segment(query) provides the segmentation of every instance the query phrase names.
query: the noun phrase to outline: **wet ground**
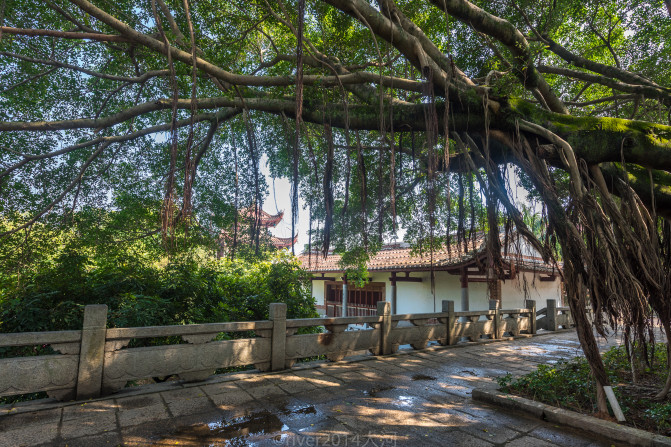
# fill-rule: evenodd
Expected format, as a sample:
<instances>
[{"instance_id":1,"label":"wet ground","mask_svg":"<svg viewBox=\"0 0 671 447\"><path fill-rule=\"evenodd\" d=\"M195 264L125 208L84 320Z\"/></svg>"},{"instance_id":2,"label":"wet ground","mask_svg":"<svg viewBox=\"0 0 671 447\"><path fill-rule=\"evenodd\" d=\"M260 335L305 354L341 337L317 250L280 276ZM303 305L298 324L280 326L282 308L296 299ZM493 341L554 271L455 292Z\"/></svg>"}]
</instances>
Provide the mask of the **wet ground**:
<instances>
[{"instance_id":1,"label":"wet ground","mask_svg":"<svg viewBox=\"0 0 671 447\"><path fill-rule=\"evenodd\" d=\"M541 363L551 363L581 354L575 333L565 332L501 342L413 351L386 357L370 357L353 362L324 363L272 374L246 373L216 377L198 384L166 383L136 388L106 399L72 404L42 403L0 408L0 447L28 445L80 446L267 446L278 445L301 446L415 446L428 445L477 447L494 445L517 446L587 446L610 445L566 427L553 426L542 421L506 412L469 399L472 388L496 387L495 378L510 373L516 375L528 372ZM606 347L618 341L601 342Z\"/></svg>"}]
</instances>

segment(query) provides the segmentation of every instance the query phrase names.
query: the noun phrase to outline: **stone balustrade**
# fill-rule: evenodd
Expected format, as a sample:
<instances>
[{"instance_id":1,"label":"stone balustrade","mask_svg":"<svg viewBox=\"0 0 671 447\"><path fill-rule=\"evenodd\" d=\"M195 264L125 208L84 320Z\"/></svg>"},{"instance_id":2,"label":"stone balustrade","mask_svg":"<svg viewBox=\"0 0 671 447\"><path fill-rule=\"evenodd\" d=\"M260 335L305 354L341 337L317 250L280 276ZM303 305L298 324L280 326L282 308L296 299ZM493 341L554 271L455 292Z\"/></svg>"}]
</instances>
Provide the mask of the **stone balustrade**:
<instances>
[{"instance_id":1,"label":"stone balustrade","mask_svg":"<svg viewBox=\"0 0 671 447\"><path fill-rule=\"evenodd\" d=\"M560 329L566 329L574 326L575 324L569 307L558 307L556 301L557 300L547 300L547 307L538 312L538 316L541 316L537 320L537 328L552 331L556 331Z\"/></svg>"},{"instance_id":2,"label":"stone balustrade","mask_svg":"<svg viewBox=\"0 0 671 447\"><path fill-rule=\"evenodd\" d=\"M44 391L50 396L63 400L84 399L112 393L126 386L129 381L174 375L185 381L198 381L206 379L218 369L252 365L262 371L288 369L298 360L321 357L335 362L349 355L369 352L374 355L388 355L407 345L415 349L424 349L431 341L443 345L453 345L461 341L474 342L535 333L536 329L555 330L571 327L573 322L568 308L557 307L554 300L548 300L547 308L536 311L535 301L528 301L525 309L499 309L497 301L492 301L489 310L454 312L454 301L442 301L442 312L421 314L391 315L389 302L379 302L376 316L304 319L286 319L286 304L270 304L269 320L152 327L120 328L106 328L107 309L105 305L86 305L82 330L71 331L0 334L0 347L50 346L55 353L51 355L0 358L0 397ZM133 347L134 340L153 339L156 346ZM321 333L298 334L299 328L320 327Z\"/></svg>"}]
</instances>

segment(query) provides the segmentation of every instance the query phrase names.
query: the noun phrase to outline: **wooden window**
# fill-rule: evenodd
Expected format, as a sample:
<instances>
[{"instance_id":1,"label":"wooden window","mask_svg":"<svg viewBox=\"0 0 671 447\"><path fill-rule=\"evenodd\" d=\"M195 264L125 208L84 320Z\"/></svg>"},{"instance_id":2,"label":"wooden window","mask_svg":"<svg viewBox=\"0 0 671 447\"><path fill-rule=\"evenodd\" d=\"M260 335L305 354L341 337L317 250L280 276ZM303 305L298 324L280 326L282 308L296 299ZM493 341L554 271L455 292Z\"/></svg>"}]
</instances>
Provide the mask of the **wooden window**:
<instances>
[{"instance_id":1,"label":"wooden window","mask_svg":"<svg viewBox=\"0 0 671 447\"><path fill-rule=\"evenodd\" d=\"M379 282L373 283L368 283L365 287L361 288L354 287L350 285L348 287L348 296L347 305L348 309L347 316L365 316L376 315L377 311L377 302L385 300L385 283ZM342 298L343 282L326 281L325 286L325 303L328 317L338 317L342 315Z\"/></svg>"}]
</instances>

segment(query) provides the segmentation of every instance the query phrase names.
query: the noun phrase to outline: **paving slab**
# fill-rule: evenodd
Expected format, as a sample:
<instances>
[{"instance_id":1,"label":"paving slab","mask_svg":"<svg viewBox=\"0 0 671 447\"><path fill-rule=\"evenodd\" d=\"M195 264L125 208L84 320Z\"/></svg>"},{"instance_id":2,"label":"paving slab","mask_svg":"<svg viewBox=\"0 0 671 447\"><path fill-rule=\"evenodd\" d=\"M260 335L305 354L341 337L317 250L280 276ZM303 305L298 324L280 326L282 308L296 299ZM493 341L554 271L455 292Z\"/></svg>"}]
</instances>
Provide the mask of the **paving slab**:
<instances>
[{"instance_id":1,"label":"paving slab","mask_svg":"<svg viewBox=\"0 0 671 447\"><path fill-rule=\"evenodd\" d=\"M0 407L0 446L72 446L251 445L321 445L383 446L462 445L470 447L506 446L510 447L543 446L595 447L601 445L599 439L545 422L502 410L470 399L473 388L496 387L496 378L511 372L516 374L533 369L539 362L553 362L581 354L575 333L564 332L492 343L470 343L466 346L433 348L422 351L410 351L384 357L361 357L356 362L312 363L281 373L244 373L212 377L200 383L180 383L149 385L128 390L111 397L84 402L57 404L53 402L34 403L12 408ZM617 340L599 340L603 349L615 344Z\"/></svg>"},{"instance_id":2,"label":"paving slab","mask_svg":"<svg viewBox=\"0 0 671 447\"><path fill-rule=\"evenodd\" d=\"M14 427L10 430L0 432L0 447L20 447L47 444L47 445L57 443L59 439L58 432L59 426L59 422L50 422L52 423L34 424L24 426Z\"/></svg>"},{"instance_id":3,"label":"paving slab","mask_svg":"<svg viewBox=\"0 0 671 447\"><path fill-rule=\"evenodd\" d=\"M231 391L227 393L220 393L209 396L214 405L223 410L230 410L237 407L243 407L253 401L254 401L254 397L250 393L242 389L235 391Z\"/></svg>"},{"instance_id":4,"label":"paving slab","mask_svg":"<svg viewBox=\"0 0 671 447\"><path fill-rule=\"evenodd\" d=\"M167 407L159 393L128 397L115 400L118 407L116 415L118 423L121 429L138 425L144 425L167 419L171 417Z\"/></svg>"},{"instance_id":5,"label":"paving slab","mask_svg":"<svg viewBox=\"0 0 671 447\"><path fill-rule=\"evenodd\" d=\"M116 415L114 411L107 411L109 412L84 414L79 417L61 421L60 437L66 441L84 436L92 436L107 432L116 432L118 428Z\"/></svg>"},{"instance_id":6,"label":"paving slab","mask_svg":"<svg viewBox=\"0 0 671 447\"><path fill-rule=\"evenodd\" d=\"M37 410L23 413L14 414L10 413L4 416L0 417L0 433L33 425L41 425L51 423L59 423L62 416L62 408L55 409L49 409L42 411Z\"/></svg>"}]
</instances>

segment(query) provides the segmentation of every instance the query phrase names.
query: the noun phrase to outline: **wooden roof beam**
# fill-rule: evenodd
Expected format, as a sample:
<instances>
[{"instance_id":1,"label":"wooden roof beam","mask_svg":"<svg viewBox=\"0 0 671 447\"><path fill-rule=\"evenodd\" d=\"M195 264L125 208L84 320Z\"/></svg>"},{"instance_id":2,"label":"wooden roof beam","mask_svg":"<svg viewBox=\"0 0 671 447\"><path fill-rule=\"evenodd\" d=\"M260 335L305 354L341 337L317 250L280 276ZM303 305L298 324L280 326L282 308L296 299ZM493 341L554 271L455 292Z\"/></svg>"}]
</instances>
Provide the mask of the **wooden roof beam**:
<instances>
[{"instance_id":1,"label":"wooden roof beam","mask_svg":"<svg viewBox=\"0 0 671 447\"><path fill-rule=\"evenodd\" d=\"M406 271L405 273L405 277L401 276L397 276L397 272L391 272L391 276L392 275L389 279L392 283L397 282L423 282L423 278L419 277L410 277L410 272Z\"/></svg>"}]
</instances>

